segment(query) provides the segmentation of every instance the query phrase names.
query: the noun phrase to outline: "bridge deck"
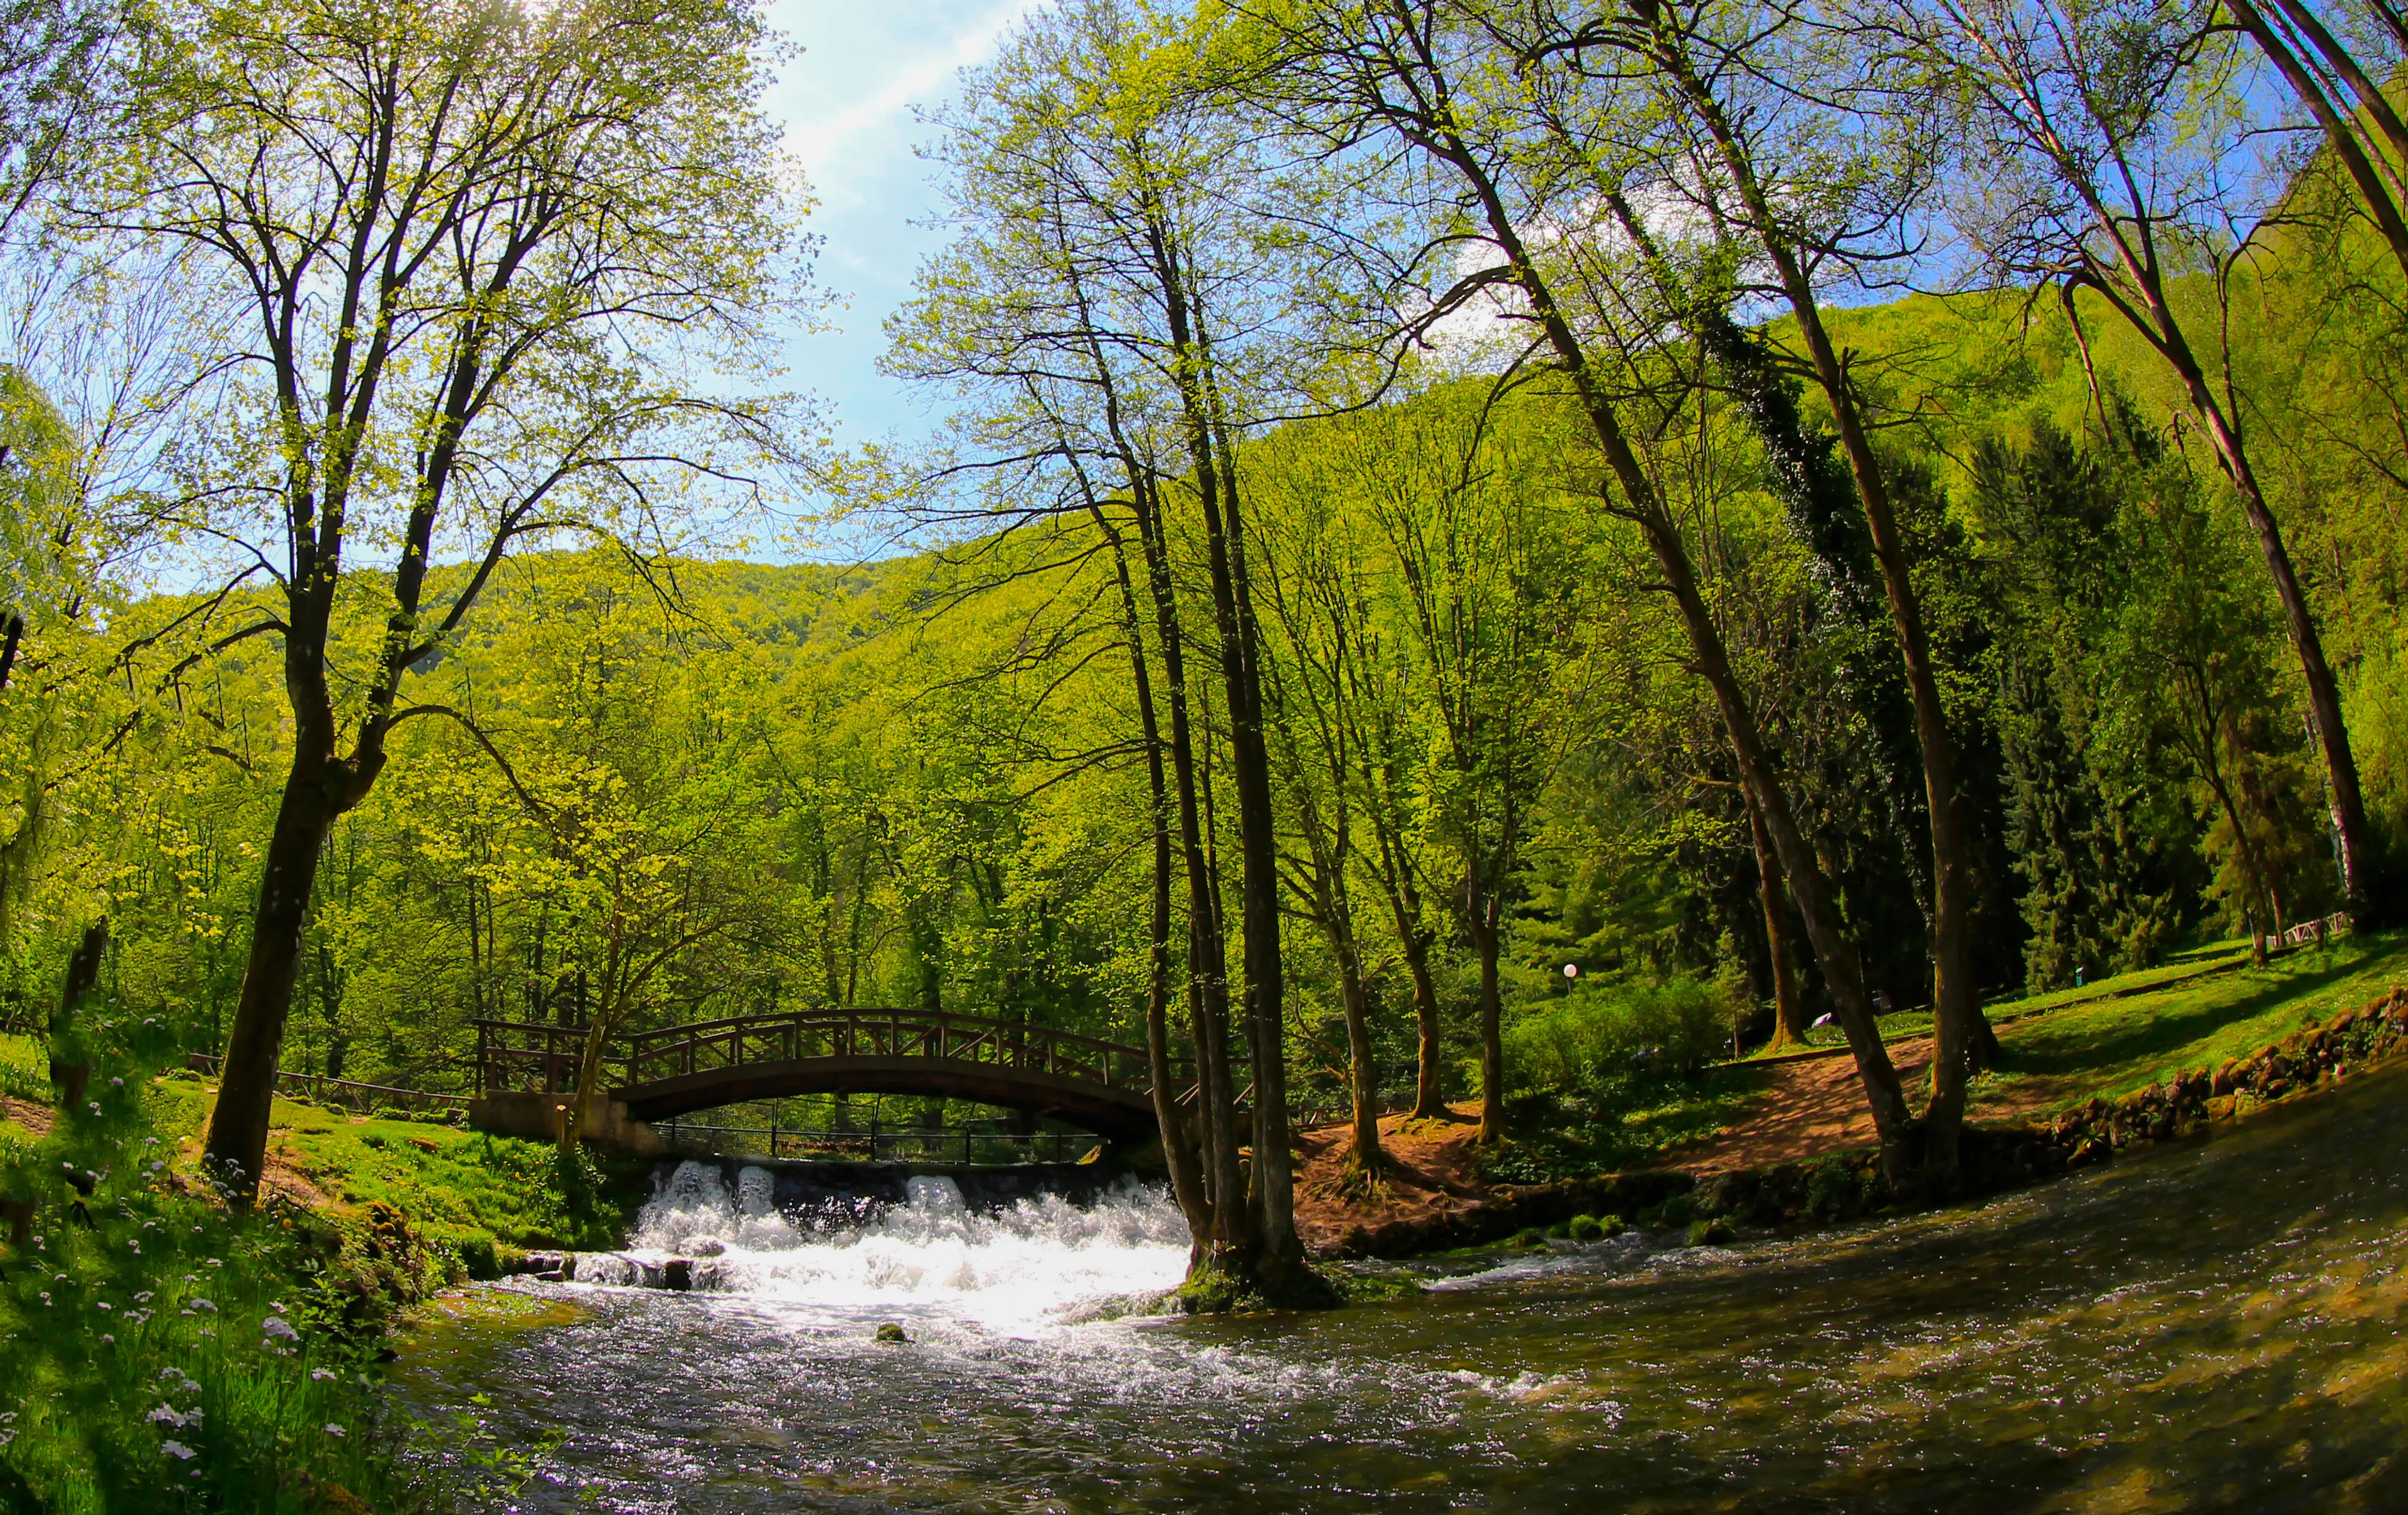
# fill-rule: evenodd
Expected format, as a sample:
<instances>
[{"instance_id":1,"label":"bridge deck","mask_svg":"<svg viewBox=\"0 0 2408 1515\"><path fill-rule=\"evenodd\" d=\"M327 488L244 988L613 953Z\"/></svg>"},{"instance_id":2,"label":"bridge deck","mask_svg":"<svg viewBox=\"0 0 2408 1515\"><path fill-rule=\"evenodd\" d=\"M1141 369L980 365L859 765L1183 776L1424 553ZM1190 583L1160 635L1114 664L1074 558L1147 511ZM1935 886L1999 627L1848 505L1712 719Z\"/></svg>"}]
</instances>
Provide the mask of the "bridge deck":
<instances>
[{"instance_id":1,"label":"bridge deck","mask_svg":"<svg viewBox=\"0 0 2408 1515\"><path fill-rule=\"evenodd\" d=\"M1154 1129L1152 1080L1145 1050L1054 1029L948 1012L853 1008L740 1016L624 1034L606 1040L601 1049L602 1082L637 1121L656 1121L727 1104L808 1093L877 1093L960 1099L1056 1115L1114 1137L1139 1136ZM485 1096L511 1091L559 1093L573 1089L592 1034L585 1028L479 1019L478 1083ZM1194 1079L1183 1058L1171 1070L1183 1093Z\"/></svg>"}]
</instances>

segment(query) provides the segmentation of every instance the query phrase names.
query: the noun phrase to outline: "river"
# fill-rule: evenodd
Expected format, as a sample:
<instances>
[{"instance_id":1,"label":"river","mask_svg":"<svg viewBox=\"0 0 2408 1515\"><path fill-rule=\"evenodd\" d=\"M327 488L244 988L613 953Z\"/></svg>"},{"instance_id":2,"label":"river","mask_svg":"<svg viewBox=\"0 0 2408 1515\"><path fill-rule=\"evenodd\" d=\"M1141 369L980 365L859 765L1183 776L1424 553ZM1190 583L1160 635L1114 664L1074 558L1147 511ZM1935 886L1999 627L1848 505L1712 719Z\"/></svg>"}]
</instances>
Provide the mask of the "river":
<instances>
[{"instance_id":1,"label":"river","mask_svg":"<svg viewBox=\"0 0 2408 1515\"><path fill-rule=\"evenodd\" d=\"M426 1335L397 1369L406 1401L444 1413L472 1403L504 1442L558 1437L512 1508L552 1511L1405 1511L2408 1509L2408 1066L2396 1066L2239 1125L1985 1205L1804 1238L1693 1249L1636 1236L1532 1258L1401 1268L1424 1287L1412 1297L1319 1315L1198 1320L1096 1320L1097 1302L1174 1284L1184 1258L1183 1230L1165 1199L1127 1189L1083 1209L1050 1201L977 1216L939 1181L860 1227L803 1231L696 1168L647 1211L636 1243L666 1248L714 1234L728 1243L713 1292L681 1294L572 1284L509 1286L582 1307L568 1323L516 1330L467 1322ZM884 1322L905 1326L907 1346L872 1339Z\"/></svg>"}]
</instances>

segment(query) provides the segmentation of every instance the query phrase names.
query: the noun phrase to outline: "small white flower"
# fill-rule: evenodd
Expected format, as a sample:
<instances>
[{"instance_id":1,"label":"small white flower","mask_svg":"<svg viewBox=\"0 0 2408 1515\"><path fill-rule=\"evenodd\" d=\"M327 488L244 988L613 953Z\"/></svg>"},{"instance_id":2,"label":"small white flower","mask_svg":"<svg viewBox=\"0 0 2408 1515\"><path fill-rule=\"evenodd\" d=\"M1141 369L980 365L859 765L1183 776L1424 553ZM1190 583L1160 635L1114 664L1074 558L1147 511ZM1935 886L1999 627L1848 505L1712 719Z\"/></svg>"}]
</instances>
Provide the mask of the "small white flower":
<instances>
[{"instance_id":1,"label":"small white flower","mask_svg":"<svg viewBox=\"0 0 2408 1515\"><path fill-rule=\"evenodd\" d=\"M329 1381L334 1379L337 1376L332 1370L322 1367L313 1367L310 1371L309 1377L314 1381Z\"/></svg>"},{"instance_id":2,"label":"small white flower","mask_svg":"<svg viewBox=\"0 0 2408 1515\"><path fill-rule=\"evenodd\" d=\"M170 1439L163 1442L161 1449L164 1454L188 1461L197 1455L194 1450L177 1441Z\"/></svg>"},{"instance_id":3,"label":"small white flower","mask_svg":"<svg viewBox=\"0 0 2408 1515\"><path fill-rule=\"evenodd\" d=\"M95 1302L98 1308L105 1311L112 1309L112 1306L106 1301Z\"/></svg>"},{"instance_id":4,"label":"small white flower","mask_svg":"<svg viewBox=\"0 0 2408 1515\"><path fill-rule=\"evenodd\" d=\"M204 1297L196 1297L188 1302L192 1308L204 1309L215 1312L217 1308L213 1302Z\"/></svg>"},{"instance_id":5,"label":"small white flower","mask_svg":"<svg viewBox=\"0 0 2408 1515\"><path fill-rule=\"evenodd\" d=\"M38 1296L45 1307L50 1307L52 1300L50 1292L41 1292Z\"/></svg>"},{"instance_id":6,"label":"small white flower","mask_svg":"<svg viewBox=\"0 0 2408 1515\"><path fill-rule=\"evenodd\" d=\"M171 1365L159 1370L158 1378L163 1379L179 1376L182 1370Z\"/></svg>"},{"instance_id":7,"label":"small white flower","mask_svg":"<svg viewBox=\"0 0 2408 1515\"><path fill-rule=\"evenodd\" d=\"M92 1113L96 1116L102 1113L101 1106L95 1101L92 1101L87 1103Z\"/></svg>"},{"instance_id":8,"label":"small white flower","mask_svg":"<svg viewBox=\"0 0 2408 1515\"><path fill-rule=\"evenodd\" d=\"M205 1265L213 1267L218 1267L222 1265L222 1260L217 1258L212 1257L205 1260ZM199 1229L196 1225L195 1230Z\"/></svg>"},{"instance_id":9,"label":"small white flower","mask_svg":"<svg viewBox=\"0 0 2408 1515\"><path fill-rule=\"evenodd\" d=\"M278 1317L270 1317L263 1321L262 1327L264 1337L283 1340L297 1340L297 1332L290 1323Z\"/></svg>"},{"instance_id":10,"label":"small white flower","mask_svg":"<svg viewBox=\"0 0 2408 1515\"><path fill-rule=\"evenodd\" d=\"M198 1329L197 1335L213 1338L216 1335L214 1328L205 1326Z\"/></svg>"},{"instance_id":11,"label":"small white flower","mask_svg":"<svg viewBox=\"0 0 2408 1515\"><path fill-rule=\"evenodd\" d=\"M112 1334L104 1334L98 1338L103 1344L113 1345L115 1339Z\"/></svg>"},{"instance_id":12,"label":"small white flower","mask_svg":"<svg viewBox=\"0 0 2408 1515\"><path fill-rule=\"evenodd\" d=\"M345 1428L339 1424L329 1422L323 1427L327 1435L337 1437L343 1437L347 1434Z\"/></svg>"},{"instance_id":13,"label":"small white flower","mask_svg":"<svg viewBox=\"0 0 2408 1515\"><path fill-rule=\"evenodd\" d=\"M142 1291L134 1295L135 1301L138 1304L147 1304L154 1295L152 1291Z\"/></svg>"},{"instance_id":14,"label":"small white flower","mask_svg":"<svg viewBox=\"0 0 2408 1515\"><path fill-rule=\"evenodd\" d=\"M180 1429L186 1425L187 1418L168 1404L163 1403L153 1408L145 1418L148 1422L166 1424Z\"/></svg>"},{"instance_id":15,"label":"small white flower","mask_svg":"<svg viewBox=\"0 0 2408 1515\"><path fill-rule=\"evenodd\" d=\"M117 1087L122 1087L124 1081L122 1077L112 1077L111 1081L112 1086Z\"/></svg>"}]
</instances>

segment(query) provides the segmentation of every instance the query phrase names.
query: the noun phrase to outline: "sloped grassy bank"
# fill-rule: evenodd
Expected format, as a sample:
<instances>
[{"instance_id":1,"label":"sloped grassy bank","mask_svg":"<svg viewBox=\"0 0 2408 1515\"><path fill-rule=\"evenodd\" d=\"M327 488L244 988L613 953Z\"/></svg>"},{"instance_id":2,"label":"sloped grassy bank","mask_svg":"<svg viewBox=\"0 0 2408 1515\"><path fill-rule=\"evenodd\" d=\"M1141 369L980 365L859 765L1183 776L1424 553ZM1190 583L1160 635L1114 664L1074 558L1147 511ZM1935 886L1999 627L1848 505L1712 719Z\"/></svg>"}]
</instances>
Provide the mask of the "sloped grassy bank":
<instances>
[{"instance_id":1,"label":"sloped grassy bank","mask_svg":"<svg viewBox=\"0 0 2408 1515\"><path fill-rule=\"evenodd\" d=\"M2408 985L2359 1006L2302 1025L2275 1042L2215 1066L2186 1068L2113 1099L2095 1097L2047 1118L1970 1126L1964 1136L1964 1185L1950 1200L1974 1199L2111 1160L2116 1154L2193 1134L2333 1084L2408 1050ZM1511 1240L1535 1244L1545 1230L1564 1236L1583 1227L1609 1231L1632 1222L1655 1228L1689 1228L1699 1240L1733 1225L1783 1228L1839 1223L1901 1208L1879 1176L1876 1152L1859 1150L1715 1174L1701 1180L1686 1173L1647 1170L1500 1187L1493 1198L1452 1212L1352 1228L1323 1255L1340 1258L1400 1258Z\"/></svg>"},{"instance_id":2,"label":"sloped grassy bank","mask_svg":"<svg viewBox=\"0 0 2408 1515\"><path fill-rule=\"evenodd\" d=\"M279 1101L270 1191L255 1212L236 1215L201 1183L185 1156L206 1113L210 1091L184 1076L155 1073L175 1055L162 1027L114 1006L87 1015L81 1033L93 1063L85 1100L70 1109L17 1108L48 1131L0 1122L0 1199L13 1205L0 1254L0 1513L409 1511L451 1508L461 1470L507 1469L517 1451L484 1442L474 1420L435 1427L402 1421L390 1410L381 1385L391 1333L446 1285L494 1273L513 1246L616 1240L628 1206L629 1178L549 1150L416 1122L361 1119ZM39 1044L0 1038L0 1092L23 1102L50 1093L31 1076ZM445 1482L432 1484L408 1451L435 1438L445 1447Z\"/></svg>"}]
</instances>

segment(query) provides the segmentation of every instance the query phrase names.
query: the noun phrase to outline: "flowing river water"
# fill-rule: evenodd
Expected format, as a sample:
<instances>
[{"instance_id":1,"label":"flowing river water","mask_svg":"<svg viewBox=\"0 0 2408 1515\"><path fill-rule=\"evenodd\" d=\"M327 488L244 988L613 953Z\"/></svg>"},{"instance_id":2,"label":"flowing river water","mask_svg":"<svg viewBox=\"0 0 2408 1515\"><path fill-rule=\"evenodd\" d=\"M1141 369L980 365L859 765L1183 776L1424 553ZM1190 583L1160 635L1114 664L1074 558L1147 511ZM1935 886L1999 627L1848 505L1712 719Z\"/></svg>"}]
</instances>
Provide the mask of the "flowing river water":
<instances>
[{"instance_id":1,"label":"flowing river water","mask_svg":"<svg viewBox=\"0 0 2408 1515\"><path fill-rule=\"evenodd\" d=\"M400 1365L404 1394L429 1411L473 1404L503 1442L557 1439L510 1508L625 1511L1402 1511L2408 1509L2408 1065L2189 1141L1987 1204L1809 1237L1694 1249L1634 1236L1542 1256L1395 1269L1422 1285L1411 1297L1327 1313L1218 1320L1097 1320L1099 1302L1175 1284L1184 1261L1183 1227L1165 1198L1128 1188L1082 1209L1051 1200L980 1216L943 1180L914 1183L910 1201L853 1227L797 1230L767 1205L766 1174L726 1187L710 1169L686 1168L645 1213L635 1248L725 1242L710 1291L681 1294L577 1284L509 1286L581 1306L565 1323L515 1329L466 1322L427 1336ZM908 1346L873 1340L884 1322L903 1323Z\"/></svg>"}]
</instances>

